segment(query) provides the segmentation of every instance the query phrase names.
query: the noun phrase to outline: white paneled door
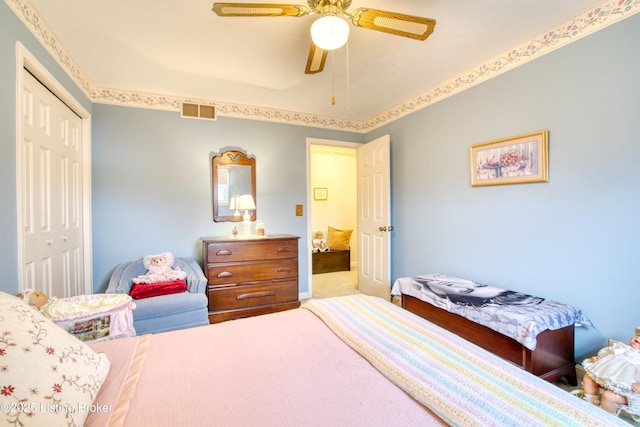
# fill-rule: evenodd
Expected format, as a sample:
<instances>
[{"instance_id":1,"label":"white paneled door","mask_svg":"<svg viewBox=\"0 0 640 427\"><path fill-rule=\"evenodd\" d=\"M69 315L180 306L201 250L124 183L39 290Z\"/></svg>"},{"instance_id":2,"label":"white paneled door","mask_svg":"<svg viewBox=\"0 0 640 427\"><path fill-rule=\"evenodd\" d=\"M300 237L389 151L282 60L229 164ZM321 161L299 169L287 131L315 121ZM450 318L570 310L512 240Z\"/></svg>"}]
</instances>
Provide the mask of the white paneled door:
<instances>
[{"instance_id":1,"label":"white paneled door","mask_svg":"<svg viewBox=\"0 0 640 427\"><path fill-rule=\"evenodd\" d=\"M359 252L358 269L359 273L358 282L359 290L366 294L381 297L389 301L390 295L390 234L392 230L390 222L390 137L386 135L358 148L357 161L358 187L358 236Z\"/></svg>"},{"instance_id":2,"label":"white paneled door","mask_svg":"<svg viewBox=\"0 0 640 427\"><path fill-rule=\"evenodd\" d=\"M19 190L22 251L22 288L39 290L57 298L84 294L83 212L82 120L69 108L28 72L24 69L22 93L21 142L19 146Z\"/></svg>"}]
</instances>

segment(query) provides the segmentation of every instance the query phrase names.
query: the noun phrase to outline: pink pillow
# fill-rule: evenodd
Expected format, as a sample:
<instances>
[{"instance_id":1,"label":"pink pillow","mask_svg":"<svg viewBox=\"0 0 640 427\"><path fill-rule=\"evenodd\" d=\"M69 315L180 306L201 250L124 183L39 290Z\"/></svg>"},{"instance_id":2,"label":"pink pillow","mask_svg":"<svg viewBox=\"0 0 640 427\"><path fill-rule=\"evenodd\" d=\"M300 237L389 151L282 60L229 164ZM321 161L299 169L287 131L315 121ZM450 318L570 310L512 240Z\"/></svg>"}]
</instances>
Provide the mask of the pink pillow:
<instances>
[{"instance_id":1,"label":"pink pillow","mask_svg":"<svg viewBox=\"0 0 640 427\"><path fill-rule=\"evenodd\" d=\"M187 291L187 284L185 280L172 280L174 281L158 282L147 284L145 283L133 284L130 293L131 297L135 299L141 299L164 295L179 293Z\"/></svg>"}]
</instances>

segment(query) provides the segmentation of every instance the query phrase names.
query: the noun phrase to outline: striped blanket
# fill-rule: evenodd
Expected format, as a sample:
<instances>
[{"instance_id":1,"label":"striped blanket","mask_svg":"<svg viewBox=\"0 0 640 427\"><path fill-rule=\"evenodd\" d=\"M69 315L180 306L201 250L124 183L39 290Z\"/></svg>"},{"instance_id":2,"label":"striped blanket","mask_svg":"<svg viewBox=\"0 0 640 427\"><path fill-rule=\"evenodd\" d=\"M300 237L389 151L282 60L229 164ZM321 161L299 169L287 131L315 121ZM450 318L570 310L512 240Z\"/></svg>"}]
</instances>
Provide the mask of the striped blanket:
<instances>
[{"instance_id":1,"label":"striped blanket","mask_svg":"<svg viewBox=\"0 0 640 427\"><path fill-rule=\"evenodd\" d=\"M451 426L587 426L626 425L623 421L547 382L536 377L443 329L381 299L360 295L309 301L302 306L320 317L329 328L347 344L360 354L390 380L427 407Z\"/></svg>"}]
</instances>

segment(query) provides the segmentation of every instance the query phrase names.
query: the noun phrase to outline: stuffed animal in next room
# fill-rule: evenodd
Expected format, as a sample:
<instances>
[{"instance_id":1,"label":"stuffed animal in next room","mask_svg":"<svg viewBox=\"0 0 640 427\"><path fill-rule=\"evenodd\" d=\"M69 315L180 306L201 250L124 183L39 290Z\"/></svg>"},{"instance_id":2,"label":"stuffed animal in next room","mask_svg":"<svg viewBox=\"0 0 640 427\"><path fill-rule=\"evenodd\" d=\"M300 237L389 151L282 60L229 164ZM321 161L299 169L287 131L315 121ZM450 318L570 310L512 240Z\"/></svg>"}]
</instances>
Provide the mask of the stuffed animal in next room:
<instances>
[{"instance_id":1,"label":"stuffed animal in next room","mask_svg":"<svg viewBox=\"0 0 640 427\"><path fill-rule=\"evenodd\" d=\"M173 269L174 259L175 261L173 254L169 252L165 252L155 255L148 255L143 258L143 265L147 268L148 272L135 278L132 280L134 284L146 283L147 284L161 282L165 282L177 280L184 280L187 276L186 272L182 271L177 267Z\"/></svg>"},{"instance_id":2,"label":"stuffed animal in next room","mask_svg":"<svg viewBox=\"0 0 640 427\"><path fill-rule=\"evenodd\" d=\"M316 232L312 241L313 248L313 252L325 252L329 251L329 248L324 238L324 235L322 231L317 231L319 232Z\"/></svg>"}]
</instances>

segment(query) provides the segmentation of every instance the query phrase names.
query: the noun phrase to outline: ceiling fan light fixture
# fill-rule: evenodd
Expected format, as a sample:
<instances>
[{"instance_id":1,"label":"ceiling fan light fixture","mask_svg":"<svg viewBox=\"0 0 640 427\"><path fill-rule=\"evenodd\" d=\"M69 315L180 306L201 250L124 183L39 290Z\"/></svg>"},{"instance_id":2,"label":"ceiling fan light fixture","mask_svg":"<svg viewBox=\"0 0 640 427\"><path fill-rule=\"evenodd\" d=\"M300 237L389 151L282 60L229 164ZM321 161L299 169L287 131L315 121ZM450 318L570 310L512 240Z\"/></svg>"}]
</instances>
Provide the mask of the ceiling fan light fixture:
<instances>
[{"instance_id":1,"label":"ceiling fan light fixture","mask_svg":"<svg viewBox=\"0 0 640 427\"><path fill-rule=\"evenodd\" d=\"M324 15L313 23L311 27L311 36L314 44L320 48L326 50L333 50L342 47L347 41L349 34L349 24L344 19L334 15Z\"/></svg>"}]
</instances>

